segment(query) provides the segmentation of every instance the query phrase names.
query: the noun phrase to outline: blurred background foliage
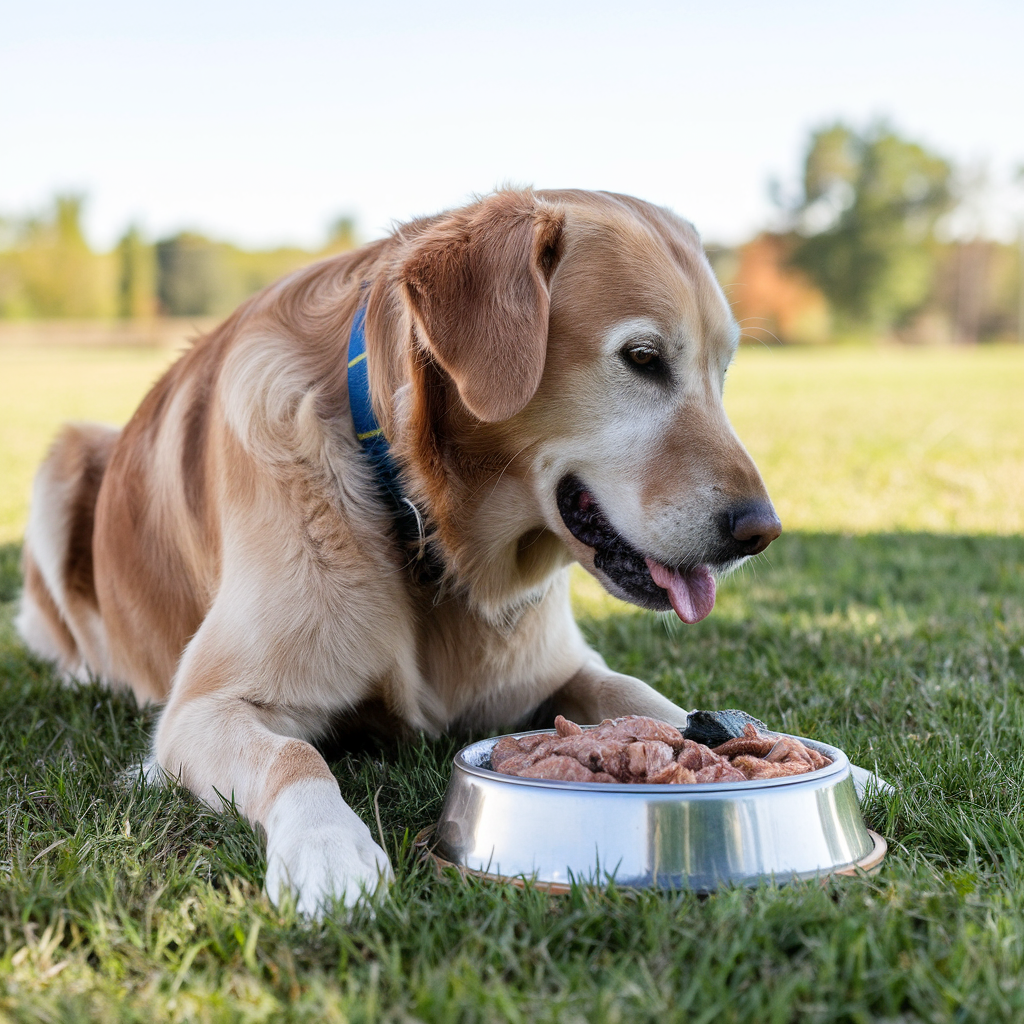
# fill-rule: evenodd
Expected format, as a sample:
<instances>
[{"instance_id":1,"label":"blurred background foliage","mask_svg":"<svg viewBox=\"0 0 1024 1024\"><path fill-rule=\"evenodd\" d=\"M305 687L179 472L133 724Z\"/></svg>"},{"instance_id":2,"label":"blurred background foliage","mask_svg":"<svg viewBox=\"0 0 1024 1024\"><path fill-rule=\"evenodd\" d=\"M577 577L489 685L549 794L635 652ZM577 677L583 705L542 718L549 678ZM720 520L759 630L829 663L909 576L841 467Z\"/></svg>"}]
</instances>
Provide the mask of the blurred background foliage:
<instances>
[{"instance_id":1,"label":"blurred background foliage","mask_svg":"<svg viewBox=\"0 0 1024 1024\"><path fill-rule=\"evenodd\" d=\"M800 182L791 196L772 186L779 222L738 247L707 244L710 257L748 340L802 343L881 338L916 343L1024 340L1024 221L1017 245L954 229L956 214L968 206L980 181L881 121L861 129L839 122L812 131L807 141ZM227 314L245 298L306 263L352 248L358 243L354 221L343 217L330 227L323 247L315 251L292 247L252 251L190 231L152 241L133 224L109 253L91 250L82 230L83 195L58 195L49 209L34 216L0 218L0 320L143 319L159 317L217 317Z\"/></svg>"},{"instance_id":2,"label":"blurred background foliage","mask_svg":"<svg viewBox=\"0 0 1024 1024\"><path fill-rule=\"evenodd\" d=\"M952 230L955 214L970 204L982 182L880 121L861 130L840 122L813 131L806 145L800 189L786 197L777 183L772 188L780 225L735 248L709 245L709 255L744 330L752 339L800 343L878 338L916 343L1024 340L1024 223L1017 245Z\"/></svg>"},{"instance_id":3,"label":"blurred background foliage","mask_svg":"<svg viewBox=\"0 0 1024 1024\"><path fill-rule=\"evenodd\" d=\"M841 124L814 133L805 161L802 198L792 213L797 232L790 258L792 266L803 271L828 299L837 319L846 326L882 329L904 326L927 302L937 263L936 224L955 204L950 163L882 128L860 135Z\"/></svg>"},{"instance_id":4,"label":"blurred background foliage","mask_svg":"<svg viewBox=\"0 0 1024 1024\"><path fill-rule=\"evenodd\" d=\"M111 252L94 252L85 239L81 224L84 196L71 194L56 196L49 211L25 218L0 217L0 319L141 319L159 316L205 317L226 315L248 296L304 265L355 247L357 240L353 219L341 217L330 229L324 246L316 251L289 246L266 250L248 250L189 231L151 242L135 224L129 227Z\"/></svg>"}]
</instances>

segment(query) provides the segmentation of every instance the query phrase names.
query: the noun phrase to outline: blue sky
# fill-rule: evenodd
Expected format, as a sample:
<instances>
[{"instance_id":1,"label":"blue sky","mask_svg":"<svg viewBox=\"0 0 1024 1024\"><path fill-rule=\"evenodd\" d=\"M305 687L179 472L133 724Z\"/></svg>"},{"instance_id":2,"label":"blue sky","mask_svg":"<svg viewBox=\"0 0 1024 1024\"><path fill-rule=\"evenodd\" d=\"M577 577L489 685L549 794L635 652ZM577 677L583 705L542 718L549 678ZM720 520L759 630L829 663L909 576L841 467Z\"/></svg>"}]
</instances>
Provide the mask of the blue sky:
<instances>
[{"instance_id":1,"label":"blue sky","mask_svg":"<svg viewBox=\"0 0 1024 1024\"><path fill-rule=\"evenodd\" d=\"M771 221L767 179L795 180L808 129L840 116L859 124L884 115L906 133L964 164L986 169L994 190L983 215L991 230L1009 233L1010 171L1024 161L1024 3L746 3L471 3L194 2L154 5L105 1L20 4L6 0L0 32L0 212L15 213L41 207L57 188L88 193L87 226L93 242L108 247L132 219L154 237L186 226L249 244L318 243L332 218L351 212L366 239L386 231L390 222L450 206L503 183L608 188L667 204L691 219L708 239L736 241Z\"/></svg>"}]
</instances>

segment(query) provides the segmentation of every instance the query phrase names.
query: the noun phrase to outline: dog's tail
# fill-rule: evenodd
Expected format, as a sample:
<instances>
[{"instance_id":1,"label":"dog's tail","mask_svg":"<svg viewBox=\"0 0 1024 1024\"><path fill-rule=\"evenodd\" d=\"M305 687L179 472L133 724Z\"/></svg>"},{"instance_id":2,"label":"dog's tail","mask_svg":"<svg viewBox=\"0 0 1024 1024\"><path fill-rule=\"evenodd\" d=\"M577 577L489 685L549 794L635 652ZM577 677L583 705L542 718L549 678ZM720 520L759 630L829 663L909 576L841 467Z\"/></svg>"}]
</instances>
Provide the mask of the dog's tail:
<instances>
[{"instance_id":1,"label":"dog's tail","mask_svg":"<svg viewBox=\"0 0 1024 1024\"><path fill-rule=\"evenodd\" d=\"M32 494L30 514L22 555L23 589L15 625L29 649L42 658L57 663L65 677L83 680L105 674L106 644L93 575L93 531L96 505L102 479L120 430L99 424L68 424L62 428L36 475Z\"/></svg>"}]
</instances>

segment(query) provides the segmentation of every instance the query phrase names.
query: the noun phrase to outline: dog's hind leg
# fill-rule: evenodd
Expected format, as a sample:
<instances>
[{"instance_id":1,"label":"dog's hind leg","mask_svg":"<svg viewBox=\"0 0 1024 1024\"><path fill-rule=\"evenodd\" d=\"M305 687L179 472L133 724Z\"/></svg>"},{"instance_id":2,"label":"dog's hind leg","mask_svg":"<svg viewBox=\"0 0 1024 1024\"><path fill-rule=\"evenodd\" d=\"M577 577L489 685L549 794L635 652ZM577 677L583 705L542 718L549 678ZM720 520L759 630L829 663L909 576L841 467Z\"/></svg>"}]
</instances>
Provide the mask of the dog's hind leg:
<instances>
[{"instance_id":1,"label":"dog's hind leg","mask_svg":"<svg viewBox=\"0 0 1024 1024\"><path fill-rule=\"evenodd\" d=\"M106 644L93 577L92 541L95 506L104 471L120 431L98 424L66 425L54 442L35 479L28 526L22 553L23 589L15 627L30 650L43 659L55 662L66 679L84 680L106 674Z\"/></svg>"},{"instance_id":2,"label":"dog's hind leg","mask_svg":"<svg viewBox=\"0 0 1024 1024\"><path fill-rule=\"evenodd\" d=\"M82 658L74 638L33 556L30 544L27 540L23 547L21 561L23 584L18 613L15 622L17 630L31 652L44 660L56 663L65 675L73 677L82 669Z\"/></svg>"}]
</instances>

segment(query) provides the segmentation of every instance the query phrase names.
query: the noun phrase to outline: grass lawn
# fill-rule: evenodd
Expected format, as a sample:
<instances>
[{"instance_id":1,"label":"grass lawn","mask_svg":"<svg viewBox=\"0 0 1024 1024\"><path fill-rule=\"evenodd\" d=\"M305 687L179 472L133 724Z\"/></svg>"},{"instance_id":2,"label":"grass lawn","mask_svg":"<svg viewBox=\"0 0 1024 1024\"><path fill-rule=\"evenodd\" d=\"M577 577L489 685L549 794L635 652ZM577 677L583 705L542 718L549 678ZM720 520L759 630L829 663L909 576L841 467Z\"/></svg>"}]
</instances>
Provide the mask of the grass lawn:
<instances>
[{"instance_id":1,"label":"grass lawn","mask_svg":"<svg viewBox=\"0 0 1024 1024\"><path fill-rule=\"evenodd\" d=\"M26 520L32 477L59 425L66 420L94 420L119 425L125 423L145 393L174 357L174 353L161 349L133 348L109 349L77 348L37 348L0 346L0 542L20 540Z\"/></svg>"},{"instance_id":2,"label":"grass lawn","mask_svg":"<svg viewBox=\"0 0 1024 1024\"><path fill-rule=\"evenodd\" d=\"M878 877L694 895L580 890L565 898L434 874L412 855L410 837L437 817L455 739L355 751L333 762L344 795L369 822L377 790L385 843L395 861L397 884L377 910L309 926L263 899L261 847L244 822L211 814L182 792L142 789L129 772L144 751L152 714L100 689L63 690L21 649L10 626L18 584L16 540L24 520L23 486L63 401L80 402L81 415L122 418L164 357L91 353L77 361L51 353L0 354L0 480L5 498L0 568L0 1020L477 1021L1016 1021L1024 1018L1024 545L1022 527L1024 358L1008 349L976 353L743 351L727 387L733 421L762 466L789 531L755 564L725 583L714 615L693 628L627 608L578 579L576 608L592 641L615 668L642 676L685 705L747 708L777 727L833 742L901 787L896 796L866 806L867 822L890 840L890 853Z\"/></svg>"}]
</instances>

